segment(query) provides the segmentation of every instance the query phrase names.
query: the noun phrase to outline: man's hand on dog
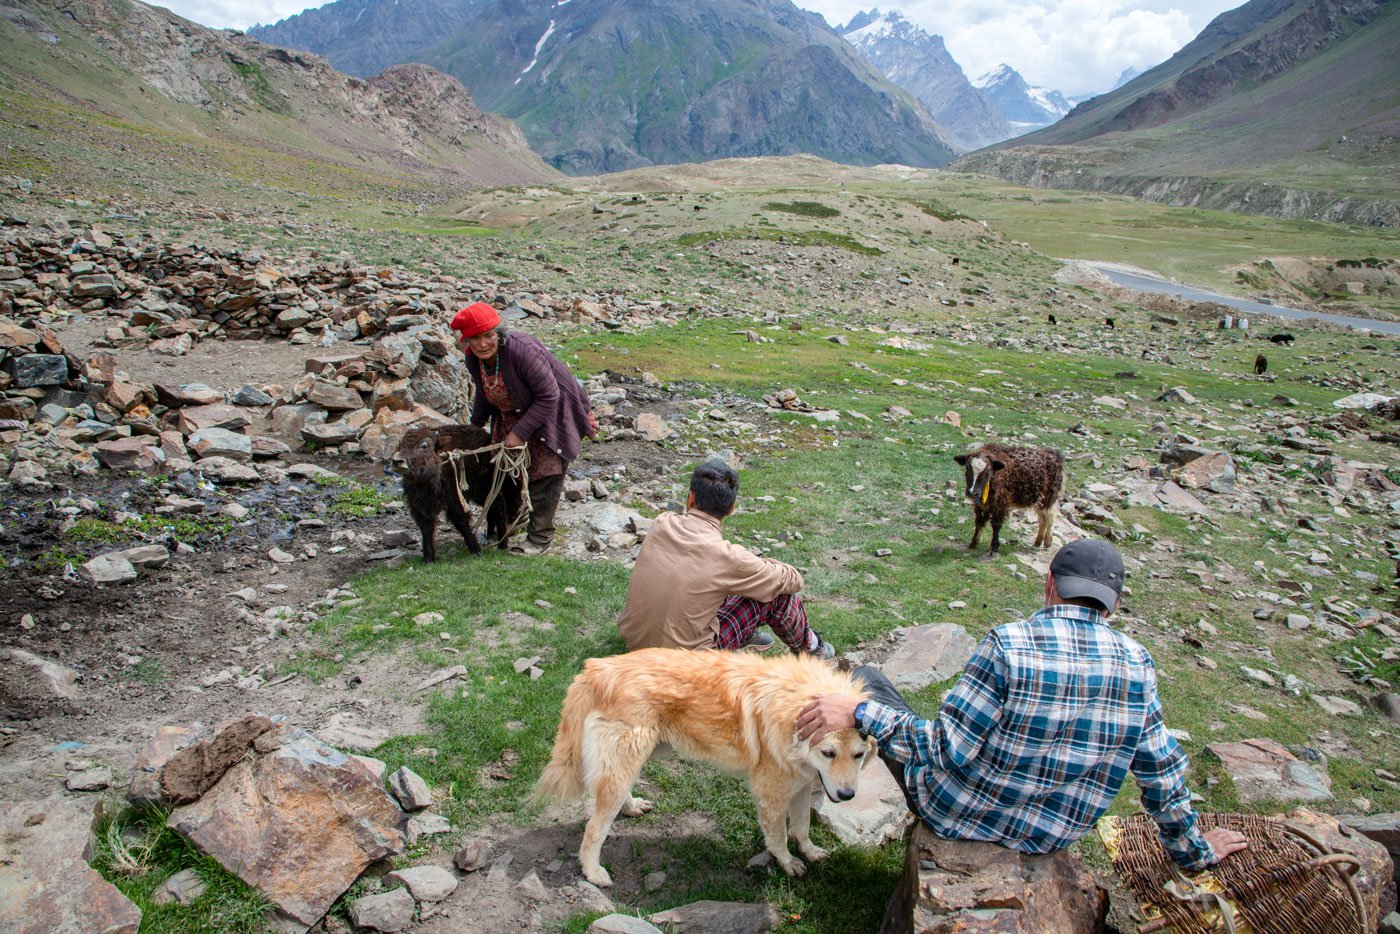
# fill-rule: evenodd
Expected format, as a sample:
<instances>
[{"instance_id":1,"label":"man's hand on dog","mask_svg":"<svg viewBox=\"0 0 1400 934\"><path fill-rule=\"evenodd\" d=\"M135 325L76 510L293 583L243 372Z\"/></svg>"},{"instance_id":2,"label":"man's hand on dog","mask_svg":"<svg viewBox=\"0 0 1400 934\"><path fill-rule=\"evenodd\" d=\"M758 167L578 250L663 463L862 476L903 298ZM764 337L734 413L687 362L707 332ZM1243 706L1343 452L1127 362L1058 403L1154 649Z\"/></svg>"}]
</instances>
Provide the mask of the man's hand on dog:
<instances>
[{"instance_id":1,"label":"man's hand on dog","mask_svg":"<svg viewBox=\"0 0 1400 934\"><path fill-rule=\"evenodd\" d=\"M819 697L800 711L797 721L799 738L815 743L828 733L855 726L854 711L860 702L858 698L843 694L831 693Z\"/></svg>"}]
</instances>

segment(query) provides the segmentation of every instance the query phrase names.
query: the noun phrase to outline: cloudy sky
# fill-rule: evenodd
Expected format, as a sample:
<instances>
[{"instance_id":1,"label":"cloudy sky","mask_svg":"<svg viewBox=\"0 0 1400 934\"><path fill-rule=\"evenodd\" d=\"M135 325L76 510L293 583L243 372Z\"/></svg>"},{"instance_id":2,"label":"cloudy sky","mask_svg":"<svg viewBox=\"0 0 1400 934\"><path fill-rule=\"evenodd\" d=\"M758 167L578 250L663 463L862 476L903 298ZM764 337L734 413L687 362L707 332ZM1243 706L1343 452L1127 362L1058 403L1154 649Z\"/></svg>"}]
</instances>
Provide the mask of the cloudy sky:
<instances>
[{"instance_id":1,"label":"cloudy sky","mask_svg":"<svg viewBox=\"0 0 1400 934\"><path fill-rule=\"evenodd\" d=\"M1241 4L1244 0L883 0L878 8L901 10L910 21L944 37L949 51L973 80L1005 61L1019 71L1029 82L1061 90L1070 95L1106 91L1125 68L1145 69L1164 60L1197 34L1215 15ZM153 0L179 14L207 26L244 28L255 23L271 23L319 3L289 0ZM796 0L797 5L821 13L833 25L844 24L859 11L878 5L874 0Z\"/></svg>"}]
</instances>

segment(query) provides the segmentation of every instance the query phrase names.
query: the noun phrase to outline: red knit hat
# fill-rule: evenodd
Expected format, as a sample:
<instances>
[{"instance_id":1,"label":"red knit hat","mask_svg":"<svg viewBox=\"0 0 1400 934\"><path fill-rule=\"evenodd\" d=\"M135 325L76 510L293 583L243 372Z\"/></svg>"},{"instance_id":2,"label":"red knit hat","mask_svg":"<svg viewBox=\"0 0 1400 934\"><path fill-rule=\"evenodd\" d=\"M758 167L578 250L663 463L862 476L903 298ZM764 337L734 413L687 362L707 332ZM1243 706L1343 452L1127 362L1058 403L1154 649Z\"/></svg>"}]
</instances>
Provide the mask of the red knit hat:
<instances>
[{"instance_id":1,"label":"red knit hat","mask_svg":"<svg viewBox=\"0 0 1400 934\"><path fill-rule=\"evenodd\" d=\"M460 310L451 322L451 328L458 331L462 339L479 335L500 325L502 320L495 308L485 302L476 302Z\"/></svg>"}]
</instances>

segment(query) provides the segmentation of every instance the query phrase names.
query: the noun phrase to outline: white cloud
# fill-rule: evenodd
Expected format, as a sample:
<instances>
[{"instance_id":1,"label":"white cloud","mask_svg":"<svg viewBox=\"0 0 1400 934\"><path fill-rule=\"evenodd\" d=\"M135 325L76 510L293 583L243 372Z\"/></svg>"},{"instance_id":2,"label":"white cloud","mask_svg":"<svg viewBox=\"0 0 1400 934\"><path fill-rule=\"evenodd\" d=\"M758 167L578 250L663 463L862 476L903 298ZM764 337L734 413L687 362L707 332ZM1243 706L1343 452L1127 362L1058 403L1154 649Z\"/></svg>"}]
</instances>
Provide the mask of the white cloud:
<instances>
[{"instance_id":1,"label":"white cloud","mask_svg":"<svg viewBox=\"0 0 1400 934\"><path fill-rule=\"evenodd\" d=\"M320 4L309 4L304 0L156 0L151 5L162 6L183 17L208 27L245 29L254 24L267 25Z\"/></svg>"},{"instance_id":2,"label":"white cloud","mask_svg":"<svg viewBox=\"0 0 1400 934\"><path fill-rule=\"evenodd\" d=\"M1004 62L1015 68L1029 83L1061 90L1070 95L1107 90L1126 67L1143 70L1165 60L1195 36L1214 16L1239 4L1224 0L967 0L796 0L800 6L819 12L833 25L843 24L863 9L900 10L912 23L944 37L947 49L973 79Z\"/></svg>"}]
</instances>

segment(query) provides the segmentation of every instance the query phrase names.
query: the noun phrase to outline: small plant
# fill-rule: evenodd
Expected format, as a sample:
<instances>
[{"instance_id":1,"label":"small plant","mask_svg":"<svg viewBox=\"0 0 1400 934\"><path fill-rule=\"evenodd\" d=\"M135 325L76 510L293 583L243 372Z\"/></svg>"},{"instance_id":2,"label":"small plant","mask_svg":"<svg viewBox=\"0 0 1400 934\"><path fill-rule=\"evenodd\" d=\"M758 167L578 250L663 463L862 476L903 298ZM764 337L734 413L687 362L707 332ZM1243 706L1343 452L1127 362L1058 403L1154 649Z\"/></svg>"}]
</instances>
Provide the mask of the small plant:
<instances>
[{"instance_id":1,"label":"small plant","mask_svg":"<svg viewBox=\"0 0 1400 934\"><path fill-rule=\"evenodd\" d=\"M55 573L62 572L69 565L76 567L87 560L87 555L80 551L71 551L60 547L54 546L35 556L31 561L31 567L38 573Z\"/></svg>"},{"instance_id":2,"label":"small plant","mask_svg":"<svg viewBox=\"0 0 1400 934\"><path fill-rule=\"evenodd\" d=\"M67 537L74 542L89 543L110 543L128 540L135 534L133 529L105 520L93 518L83 518L77 520L67 533Z\"/></svg>"},{"instance_id":3,"label":"small plant","mask_svg":"<svg viewBox=\"0 0 1400 934\"><path fill-rule=\"evenodd\" d=\"M119 819L113 819L106 824L102 834L102 846L105 851L106 861L112 872L118 875L129 878L144 874L149 867L148 863L156 838L143 833L139 840L131 841L127 840L128 823Z\"/></svg>"},{"instance_id":4,"label":"small plant","mask_svg":"<svg viewBox=\"0 0 1400 934\"><path fill-rule=\"evenodd\" d=\"M382 493L372 487L356 486L338 494L330 507L333 514L352 517L367 518L378 515L386 511L388 503L396 499L395 495Z\"/></svg>"},{"instance_id":5,"label":"small plant","mask_svg":"<svg viewBox=\"0 0 1400 934\"><path fill-rule=\"evenodd\" d=\"M315 475L310 478L310 482L317 487L326 488L352 488L357 486L356 482L350 478L336 474L330 474L328 473Z\"/></svg>"},{"instance_id":6,"label":"small plant","mask_svg":"<svg viewBox=\"0 0 1400 934\"><path fill-rule=\"evenodd\" d=\"M1363 684L1374 677L1394 685L1400 682L1400 659L1386 658L1387 643L1378 633L1368 631L1346 644L1345 651L1334 657L1344 673L1354 681Z\"/></svg>"}]
</instances>

